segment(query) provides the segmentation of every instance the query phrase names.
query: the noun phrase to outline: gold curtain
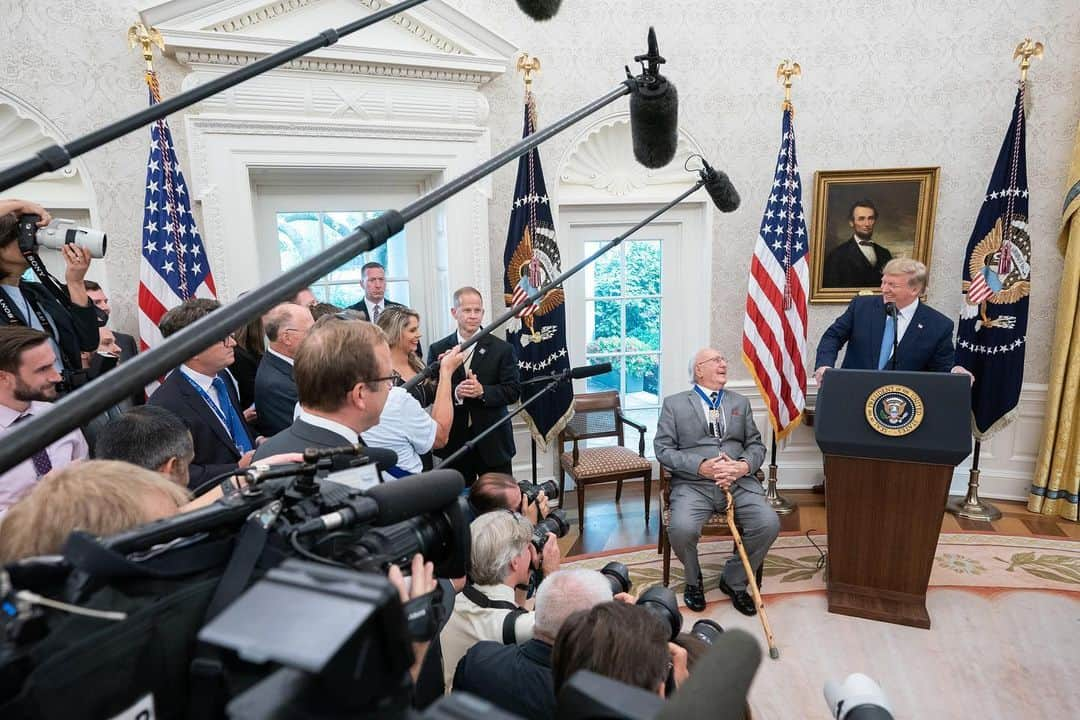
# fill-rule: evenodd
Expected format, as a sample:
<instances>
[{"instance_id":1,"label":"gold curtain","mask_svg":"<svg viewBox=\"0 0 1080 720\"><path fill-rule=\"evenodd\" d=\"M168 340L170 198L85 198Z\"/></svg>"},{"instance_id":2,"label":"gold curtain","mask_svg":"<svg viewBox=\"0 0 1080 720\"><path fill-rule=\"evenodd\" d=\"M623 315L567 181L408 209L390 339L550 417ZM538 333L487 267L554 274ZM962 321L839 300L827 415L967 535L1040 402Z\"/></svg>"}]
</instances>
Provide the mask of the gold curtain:
<instances>
[{"instance_id":1,"label":"gold curtain","mask_svg":"<svg viewBox=\"0 0 1080 720\"><path fill-rule=\"evenodd\" d=\"M1061 231L1058 242L1064 262L1058 301L1056 324L1051 362L1044 431L1027 508L1034 512L1077 521L1080 504L1080 126L1078 126L1067 182Z\"/></svg>"}]
</instances>

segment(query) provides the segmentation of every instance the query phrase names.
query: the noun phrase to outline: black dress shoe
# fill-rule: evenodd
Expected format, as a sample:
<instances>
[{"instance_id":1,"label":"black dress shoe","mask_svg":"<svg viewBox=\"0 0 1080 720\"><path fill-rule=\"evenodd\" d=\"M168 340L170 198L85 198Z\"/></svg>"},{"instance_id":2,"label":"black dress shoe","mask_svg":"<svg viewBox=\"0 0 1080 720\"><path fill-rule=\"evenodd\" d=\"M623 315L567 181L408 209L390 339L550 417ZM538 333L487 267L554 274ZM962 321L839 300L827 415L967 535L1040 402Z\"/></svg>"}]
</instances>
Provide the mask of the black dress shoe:
<instances>
[{"instance_id":1,"label":"black dress shoe","mask_svg":"<svg viewBox=\"0 0 1080 720\"><path fill-rule=\"evenodd\" d=\"M726 583L722 575L719 582L719 589L731 598L734 608L741 613L748 616L753 616L757 614L755 603L751 595L744 590L738 591L732 590Z\"/></svg>"},{"instance_id":2,"label":"black dress shoe","mask_svg":"<svg viewBox=\"0 0 1080 720\"><path fill-rule=\"evenodd\" d=\"M703 588L703 584L695 585L687 584L684 596L684 602L686 607L691 610L699 613L705 609L706 603Z\"/></svg>"}]
</instances>

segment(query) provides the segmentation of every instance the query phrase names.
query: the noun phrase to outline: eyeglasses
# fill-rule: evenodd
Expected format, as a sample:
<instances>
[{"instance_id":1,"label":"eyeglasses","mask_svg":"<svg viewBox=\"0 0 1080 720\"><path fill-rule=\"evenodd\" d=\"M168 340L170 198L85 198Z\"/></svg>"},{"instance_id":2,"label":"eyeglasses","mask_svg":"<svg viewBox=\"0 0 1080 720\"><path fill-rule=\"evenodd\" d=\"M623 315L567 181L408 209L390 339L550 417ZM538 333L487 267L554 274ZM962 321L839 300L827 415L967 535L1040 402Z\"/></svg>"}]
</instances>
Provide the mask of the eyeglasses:
<instances>
[{"instance_id":1,"label":"eyeglasses","mask_svg":"<svg viewBox=\"0 0 1080 720\"><path fill-rule=\"evenodd\" d=\"M389 376L359 381L371 385L377 385L383 382L387 382L390 388L394 387L402 381L402 377L395 369Z\"/></svg>"},{"instance_id":2,"label":"eyeglasses","mask_svg":"<svg viewBox=\"0 0 1080 720\"><path fill-rule=\"evenodd\" d=\"M716 356L699 362L697 364L698 366L710 363L726 363L726 359L722 356Z\"/></svg>"}]
</instances>

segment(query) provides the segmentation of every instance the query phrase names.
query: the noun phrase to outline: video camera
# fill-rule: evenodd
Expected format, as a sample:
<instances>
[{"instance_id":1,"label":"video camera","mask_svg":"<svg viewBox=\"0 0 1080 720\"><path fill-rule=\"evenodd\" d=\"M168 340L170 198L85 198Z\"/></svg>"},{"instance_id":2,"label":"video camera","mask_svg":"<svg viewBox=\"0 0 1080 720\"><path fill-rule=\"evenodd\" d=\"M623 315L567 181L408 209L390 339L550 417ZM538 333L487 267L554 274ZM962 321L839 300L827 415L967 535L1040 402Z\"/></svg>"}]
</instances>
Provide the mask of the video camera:
<instances>
[{"instance_id":1,"label":"video camera","mask_svg":"<svg viewBox=\"0 0 1080 720\"><path fill-rule=\"evenodd\" d=\"M54 218L46 227L37 227L41 217L35 214L25 214L18 217L18 242L20 250L24 253L36 253L39 246L61 251L65 244L76 244L84 247L89 251L91 258L99 259L105 256L107 245L106 233L95 229L77 225L72 219Z\"/></svg>"},{"instance_id":2,"label":"video camera","mask_svg":"<svg viewBox=\"0 0 1080 720\"><path fill-rule=\"evenodd\" d=\"M383 574L394 563L408 572L410 559L418 553L435 563L437 577L464 577L470 553L470 527L459 496L465 484L457 471L441 470L382 483L360 483L353 467L347 473L336 470L346 465L375 466L365 447L351 446L306 452L304 463L246 469L250 484L213 504L102 539L74 532L64 548L64 559L41 572L9 565L12 581L0 600L0 717L113 717L148 693L156 698L159 717L178 717L176 708L163 712L163 704L183 708L199 696L196 663L217 668L219 687L245 689L293 661L259 652L254 644L222 662L220 649L207 657L193 638L218 619L242 617L257 625L260 634L299 648L298 635L314 640L330 630L335 636L326 653L363 648L364 667L333 664L336 679L353 678L340 689L358 701L403 702L400 689L409 690L405 675L389 676L412 663L411 640L431 639L449 610L452 593L431 592L404 605ZM265 603L253 614L244 588L263 598L267 585L291 600L276 605L289 619L273 622ZM41 606L35 594L67 605L72 613L93 607L112 615L111 622ZM331 596L320 601L338 608L333 615L309 598L314 592ZM351 637L339 621L343 612L354 621ZM234 695L216 696L218 709ZM257 660L277 662L271 667L250 664ZM233 684L237 672L247 681Z\"/></svg>"}]
</instances>

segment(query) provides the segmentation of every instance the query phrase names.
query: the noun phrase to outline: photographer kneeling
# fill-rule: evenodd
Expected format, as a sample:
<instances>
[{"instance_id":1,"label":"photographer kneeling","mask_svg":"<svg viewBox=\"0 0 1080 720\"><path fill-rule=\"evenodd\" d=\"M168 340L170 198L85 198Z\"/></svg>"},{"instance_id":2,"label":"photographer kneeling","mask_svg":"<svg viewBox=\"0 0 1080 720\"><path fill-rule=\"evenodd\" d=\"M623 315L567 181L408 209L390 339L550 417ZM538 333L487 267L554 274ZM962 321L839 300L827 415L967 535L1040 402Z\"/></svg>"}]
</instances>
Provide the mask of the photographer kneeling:
<instances>
[{"instance_id":1,"label":"photographer kneeling","mask_svg":"<svg viewBox=\"0 0 1080 720\"><path fill-rule=\"evenodd\" d=\"M66 286L62 286L46 271L36 253L37 241L33 229L47 226L52 219L46 210L33 202L11 199L0 199L0 322L10 325L29 327L47 333L56 355L56 369L63 374L62 393L85 383L87 376L81 364L81 353L95 351L99 344L97 311L88 296L83 282L91 260L91 254L86 247L65 242L60 250L66 264ZM40 282L28 282L20 278L32 264Z\"/></svg>"},{"instance_id":2,"label":"photographer kneeling","mask_svg":"<svg viewBox=\"0 0 1080 720\"><path fill-rule=\"evenodd\" d=\"M562 560L554 533L548 533L539 552L536 546L533 523L516 512L493 512L479 516L470 526L471 539L470 582L457 598L453 612L441 636L445 683L450 687L457 664L469 649L479 641L488 640L510 645L524 643L532 639L536 617L523 606L533 569L541 569L549 575L557 571Z\"/></svg>"}]
</instances>

